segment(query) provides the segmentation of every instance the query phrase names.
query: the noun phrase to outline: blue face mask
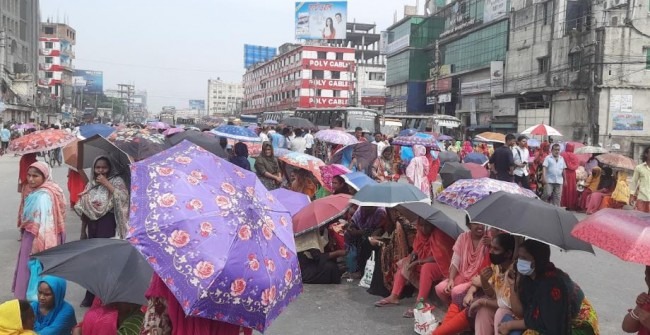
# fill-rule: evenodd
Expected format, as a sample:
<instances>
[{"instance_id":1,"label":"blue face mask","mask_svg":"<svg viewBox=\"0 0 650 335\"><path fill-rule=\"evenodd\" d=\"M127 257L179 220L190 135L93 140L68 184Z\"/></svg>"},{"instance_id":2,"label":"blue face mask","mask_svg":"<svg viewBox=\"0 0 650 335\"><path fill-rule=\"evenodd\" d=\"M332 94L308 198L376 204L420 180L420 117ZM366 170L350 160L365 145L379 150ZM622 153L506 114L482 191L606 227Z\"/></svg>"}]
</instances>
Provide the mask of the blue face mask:
<instances>
[{"instance_id":1,"label":"blue face mask","mask_svg":"<svg viewBox=\"0 0 650 335\"><path fill-rule=\"evenodd\" d=\"M520 274L525 276L529 276L533 274L534 270L532 267L532 262L530 261L524 260L520 258L517 262L517 269Z\"/></svg>"}]
</instances>

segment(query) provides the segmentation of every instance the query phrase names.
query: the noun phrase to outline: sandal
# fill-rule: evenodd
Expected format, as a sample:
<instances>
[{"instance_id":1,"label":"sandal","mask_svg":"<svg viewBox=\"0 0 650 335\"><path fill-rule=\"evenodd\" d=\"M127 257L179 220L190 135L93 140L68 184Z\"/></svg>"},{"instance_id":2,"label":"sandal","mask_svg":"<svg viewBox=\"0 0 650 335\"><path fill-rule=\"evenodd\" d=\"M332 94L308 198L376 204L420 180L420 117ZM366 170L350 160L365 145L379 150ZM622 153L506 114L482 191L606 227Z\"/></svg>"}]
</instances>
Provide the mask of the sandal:
<instances>
[{"instance_id":1,"label":"sandal","mask_svg":"<svg viewBox=\"0 0 650 335\"><path fill-rule=\"evenodd\" d=\"M414 318L414 314L413 309L409 308L403 313L402 317L405 318L410 318L408 319Z\"/></svg>"},{"instance_id":2,"label":"sandal","mask_svg":"<svg viewBox=\"0 0 650 335\"><path fill-rule=\"evenodd\" d=\"M386 307L394 305L399 305L399 302L395 303L390 301L386 298L385 298L378 301L374 304L377 307Z\"/></svg>"}]
</instances>

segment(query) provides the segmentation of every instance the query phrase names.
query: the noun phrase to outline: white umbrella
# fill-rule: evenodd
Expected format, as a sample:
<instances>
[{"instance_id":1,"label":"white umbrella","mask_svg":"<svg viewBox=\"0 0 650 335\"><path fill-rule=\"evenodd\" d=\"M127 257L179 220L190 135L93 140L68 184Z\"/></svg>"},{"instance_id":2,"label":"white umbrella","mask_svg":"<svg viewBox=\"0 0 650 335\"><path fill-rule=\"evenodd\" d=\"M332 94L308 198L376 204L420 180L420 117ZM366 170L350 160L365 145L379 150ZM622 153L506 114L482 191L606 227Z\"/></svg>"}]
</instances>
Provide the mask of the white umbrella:
<instances>
[{"instance_id":1,"label":"white umbrella","mask_svg":"<svg viewBox=\"0 0 650 335\"><path fill-rule=\"evenodd\" d=\"M548 125L542 124L538 124L527 129L522 132L523 135L531 135L552 136L563 136L559 131L552 127Z\"/></svg>"},{"instance_id":2,"label":"white umbrella","mask_svg":"<svg viewBox=\"0 0 650 335\"><path fill-rule=\"evenodd\" d=\"M606 149L601 147L593 146L583 146L585 147L577 148L575 151L576 154L602 154L610 152Z\"/></svg>"}]
</instances>

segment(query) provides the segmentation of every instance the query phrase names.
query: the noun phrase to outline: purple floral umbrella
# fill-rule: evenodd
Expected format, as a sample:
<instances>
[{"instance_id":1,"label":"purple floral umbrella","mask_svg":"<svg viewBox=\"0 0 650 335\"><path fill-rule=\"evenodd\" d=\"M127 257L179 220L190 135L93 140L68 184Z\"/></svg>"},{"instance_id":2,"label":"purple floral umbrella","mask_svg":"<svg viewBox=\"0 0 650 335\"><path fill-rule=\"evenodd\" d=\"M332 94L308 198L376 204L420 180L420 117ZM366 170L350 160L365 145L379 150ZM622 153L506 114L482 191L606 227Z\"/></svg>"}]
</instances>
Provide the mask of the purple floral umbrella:
<instances>
[{"instance_id":1,"label":"purple floral umbrella","mask_svg":"<svg viewBox=\"0 0 650 335\"><path fill-rule=\"evenodd\" d=\"M466 209L471 205L477 202L495 192L502 191L520 196L531 198L537 198L536 194L513 183L487 178L481 178L477 179L461 179L456 181L440 193L436 199L440 202L459 209Z\"/></svg>"},{"instance_id":2,"label":"purple floral umbrella","mask_svg":"<svg viewBox=\"0 0 650 335\"><path fill-rule=\"evenodd\" d=\"M263 186L254 173L243 170L185 140L170 149L132 165L132 183L130 225L128 239L143 255L173 293L187 314L265 331L282 310L302 292L301 276L293 236L291 217L288 210Z\"/></svg>"},{"instance_id":3,"label":"purple floral umbrella","mask_svg":"<svg viewBox=\"0 0 650 335\"><path fill-rule=\"evenodd\" d=\"M359 142L353 135L341 130L331 129L327 129L325 130L321 130L317 132L314 136L314 138L319 140L325 142L343 145L350 145L355 144Z\"/></svg>"}]
</instances>

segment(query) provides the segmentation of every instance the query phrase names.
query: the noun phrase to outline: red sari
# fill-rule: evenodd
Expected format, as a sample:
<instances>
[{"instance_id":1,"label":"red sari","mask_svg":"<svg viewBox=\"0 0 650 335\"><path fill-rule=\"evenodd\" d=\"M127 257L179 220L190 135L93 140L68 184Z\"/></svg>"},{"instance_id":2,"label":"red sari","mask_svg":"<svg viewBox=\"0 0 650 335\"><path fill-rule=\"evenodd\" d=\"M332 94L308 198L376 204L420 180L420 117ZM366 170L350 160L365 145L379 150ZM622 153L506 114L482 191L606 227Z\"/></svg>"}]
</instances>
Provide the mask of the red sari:
<instances>
[{"instance_id":1,"label":"red sari","mask_svg":"<svg viewBox=\"0 0 650 335\"><path fill-rule=\"evenodd\" d=\"M436 182L440 167L440 160L436 158L435 160L428 149L425 157L428 159L429 165L429 171L427 177L429 181L429 183Z\"/></svg>"},{"instance_id":2,"label":"red sari","mask_svg":"<svg viewBox=\"0 0 650 335\"><path fill-rule=\"evenodd\" d=\"M79 194L83 192L85 188L86 183L82 175L75 170L69 169L68 176L68 181L67 185L69 193L70 204L70 208L74 208L75 204L79 201Z\"/></svg>"},{"instance_id":3,"label":"red sari","mask_svg":"<svg viewBox=\"0 0 650 335\"><path fill-rule=\"evenodd\" d=\"M567 143L565 151L561 154L565 161L567 167L565 170L565 177L562 190L561 206L573 211L578 208L578 199L576 171L580 165L579 158L574 152L574 143Z\"/></svg>"}]
</instances>

